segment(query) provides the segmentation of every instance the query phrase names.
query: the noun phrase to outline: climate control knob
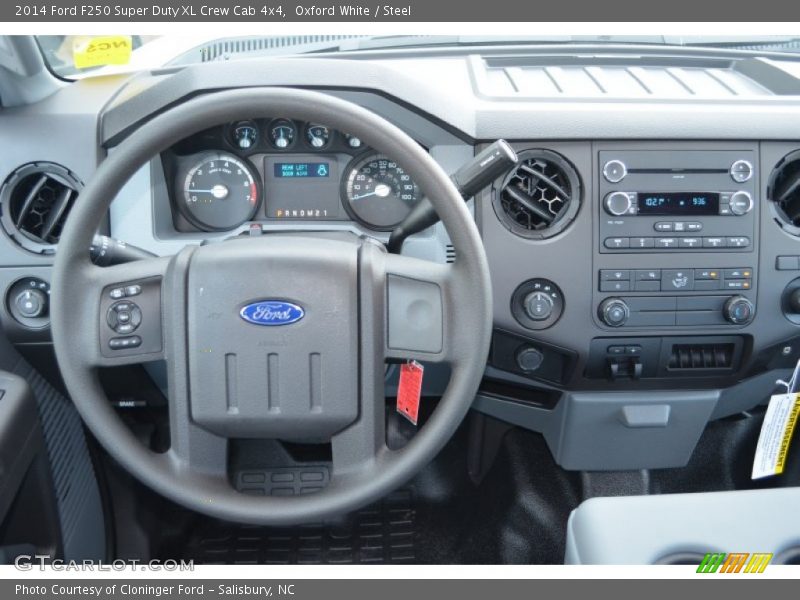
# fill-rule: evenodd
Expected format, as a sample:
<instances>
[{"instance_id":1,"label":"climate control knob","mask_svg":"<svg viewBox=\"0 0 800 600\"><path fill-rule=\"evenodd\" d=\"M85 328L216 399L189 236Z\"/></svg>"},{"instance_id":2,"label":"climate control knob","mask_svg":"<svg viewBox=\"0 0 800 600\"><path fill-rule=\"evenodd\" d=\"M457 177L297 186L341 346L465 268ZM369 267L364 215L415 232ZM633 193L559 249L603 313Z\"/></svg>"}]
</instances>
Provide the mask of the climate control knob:
<instances>
[{"instance_id":1,"label":"climate control knob","mask_svg":"<svg viewBox=\"0 0 800 600\"><path fill-rule=\"evenodd\" d=\"M739 325L743 325L752 321L755 309L754 304L747 298L743 296L733 296L727 300L723 308L723 314L726 320L733 324Z\"/></svg>"},{"instance_id":2,"label":"climate control knob","mask_svg":"<svg viewBox=\"0 0 800 600\"><path fill-rule=\"evenodd\" d=\"M628 214L632 211L633 206L631 197L627 193L617 191L607 195L604 202L605 208L608 213L614 216L620 216Z\"/></svg>"},{"instance_id":3,"label":"climate control knob","mask_svg":"<svg viewBox=\"0 0 800 600\"><path fill-rule=\"evenodd\" d=\"M741 216L750 212L753 208L754 204L752 196L748 192L739 190L731 196L729 203L731 213L736 216Z\"/></svg>"},{"instance_id":4,"label":"climate control knob","mask_svg":"<svg viewBox=\"0 0 800 600\"><path fill-rule=\"evenodd\" d=\"M628 306L625 301L619 298L608 298L601 303L598 309L598 314L603 323L610 327L619 327L625 324L631 314Z\"/></svg>"}]
</instances>

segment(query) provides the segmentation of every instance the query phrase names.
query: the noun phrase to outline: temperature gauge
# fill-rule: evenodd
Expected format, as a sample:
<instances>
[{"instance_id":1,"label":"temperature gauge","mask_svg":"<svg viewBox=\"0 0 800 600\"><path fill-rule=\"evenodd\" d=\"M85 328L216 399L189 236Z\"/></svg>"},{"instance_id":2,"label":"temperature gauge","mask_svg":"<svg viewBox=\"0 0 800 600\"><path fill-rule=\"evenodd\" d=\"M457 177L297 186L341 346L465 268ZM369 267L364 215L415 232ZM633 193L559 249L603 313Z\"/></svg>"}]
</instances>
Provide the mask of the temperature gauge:
<instances>
[{"instance_id":1,"label":"temperature gauge","mask_svg":"<svg viewBox=\"0 0 800 600\"><path fill-rule=\"evenodd\" d=\"M331 137L331 132L329 128L325 126L317 124L309 124L306 129L306 140L311 147L317 149L321 149L325 147L330 143Z\"/></svg>"},{"instance_id":2,"label":"temperature gauge","mask_svg":"<svg viewBox=\"0 0 800 600\"><path fill-rule=\"evenodd\" d=\"M293 122L286 119L279 119L270 123L269 128L269 139L273 146L278 149L285 149L291 147L294 143L297 136L297 127Z\"/></svg>"},{"instance_id":3,"label":"temperature gauge","mask_svg":"<svg viewBox=\"0 0 800 600\"><path fill-rule=\"evenodd\" d=\"M235 124L232 130L232 137L235 146L242 150L247 150L253 147L257 144L259 135L257 126L253 121L242 121Z\"/></svg>"}]
</instances>

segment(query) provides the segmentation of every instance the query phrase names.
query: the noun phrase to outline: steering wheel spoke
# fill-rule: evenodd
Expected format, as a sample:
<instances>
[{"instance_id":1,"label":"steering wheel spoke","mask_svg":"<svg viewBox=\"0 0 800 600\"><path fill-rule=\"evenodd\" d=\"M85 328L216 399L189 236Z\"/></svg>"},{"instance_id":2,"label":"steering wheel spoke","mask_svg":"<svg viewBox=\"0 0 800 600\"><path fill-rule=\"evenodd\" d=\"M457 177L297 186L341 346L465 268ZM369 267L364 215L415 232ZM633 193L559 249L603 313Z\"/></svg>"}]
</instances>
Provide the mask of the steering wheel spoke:
<instances>
[{"instance_id":1,"label":"steering wheel spoke","mask_svg":"<svg viewBox=\"0 0 800 600\"><path fill-rule=\"evenodd\" d=\"M410 360L451 364L459 357L458 346L468 341L468 333L453 326L453 315L449 313L448 308L454 306L455 295L465 291L461 274L455 265L446 265L404 256L388 254L385 261L386 315L385 358L393 362L402 362Z\"/></svg>"},{"instance_id":2,"label":"steering wheel spoke","mask_svg":"<svg viewBox=\"0 0 800 600\"><path fill-rule=\"evenodd\" d=\"M164 358L161 305L162 286L169 258L155 258L109 267L86 265L76 277L76 283L83 288L85 301L75 306L73 322L75 329L75 352L80 353L88 367L108 367L147 362Z\"/></svg>"}]
</instances>

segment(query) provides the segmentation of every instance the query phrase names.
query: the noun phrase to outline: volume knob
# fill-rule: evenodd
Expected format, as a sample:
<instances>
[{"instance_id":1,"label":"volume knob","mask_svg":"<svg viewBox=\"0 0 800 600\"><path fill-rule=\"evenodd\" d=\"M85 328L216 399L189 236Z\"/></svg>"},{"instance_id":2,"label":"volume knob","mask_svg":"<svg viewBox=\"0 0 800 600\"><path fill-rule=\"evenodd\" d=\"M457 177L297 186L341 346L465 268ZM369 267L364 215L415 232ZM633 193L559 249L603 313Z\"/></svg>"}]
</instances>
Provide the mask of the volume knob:
<instances>
[{"instance_id":1,"label":"volume knob","mask_svg":"<svg viewBox=\"0 0 800 600\"><path fill-rule=\"evenodd\" d=\"M606 211L610 214L616 216L621 216L630 213L633 206L631 198L626 192L613 192L607 195L604 202Z\"/></svg>"}]
</instances>

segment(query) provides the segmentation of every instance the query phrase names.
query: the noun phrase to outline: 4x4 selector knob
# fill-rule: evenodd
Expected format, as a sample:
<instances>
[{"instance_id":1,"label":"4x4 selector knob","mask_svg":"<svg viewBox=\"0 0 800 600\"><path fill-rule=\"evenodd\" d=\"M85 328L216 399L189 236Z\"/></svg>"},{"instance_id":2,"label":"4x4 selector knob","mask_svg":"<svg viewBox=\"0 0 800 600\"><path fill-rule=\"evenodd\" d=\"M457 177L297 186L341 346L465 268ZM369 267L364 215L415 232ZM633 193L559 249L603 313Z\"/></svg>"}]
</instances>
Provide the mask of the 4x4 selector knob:
<instances>
[{"instance_id":1,"label":"4x4 selector knob","mask_svg":"<svg viewBox=\"0 0 800 600\"><path fill-rule=\"evenodd\" d=\"M539 321L547 319L552 315L554 304L553 300L548 293L541 291L535 291L528 294L523 301L525 311L528 316L535 321Z\"/></svg>"},{"instance_id":2,"label":"4x4 selector knob","mask_svg":"<svg viewBox=\"0 0 800 600\"><path fill-rule=\"evenodd\" d=\"M743 296L733 296L727 300L723 308L723 315L729 322L738 325L742 325L751 322L753 318L755 308L753 303L747 298Z\"/></svg>"},{"instance_id":3,"label":"4x4 selector knob","mask_svg":"<svg viewBox=\"0 0 800 600\"><path fill-rule=\"evenodd\" d=\"M599 318L608 326L613 327L619 327L625 324L631 314L628 306L625 301L619 298L608 298L601 303L598 309Z\"/></svg>"},{"instance_id":4,"label":"4x4 selector knob","mask_svg":"<svg viewBox=\"0 0 800 600\"><path fill-rule=\"evenodd\" d=\"M631 198L628 193L616 191L607 195L604 202L605 208L608 213L614 216L623 216L621 215L629 214L633 206Z\"/></svg>"},{"instance_id":5,"label":"4x4 selector knob","mask_svg":"<svg viewBox=\"0 0 800 600\"><path fill-rule=\"evenodd\" d=\"M752 196L747 191L735 191L731 197L729 203L730 210L733 215L740 216L747 214L752 210L754 205Z\"/></svg>"}]
</instances>

